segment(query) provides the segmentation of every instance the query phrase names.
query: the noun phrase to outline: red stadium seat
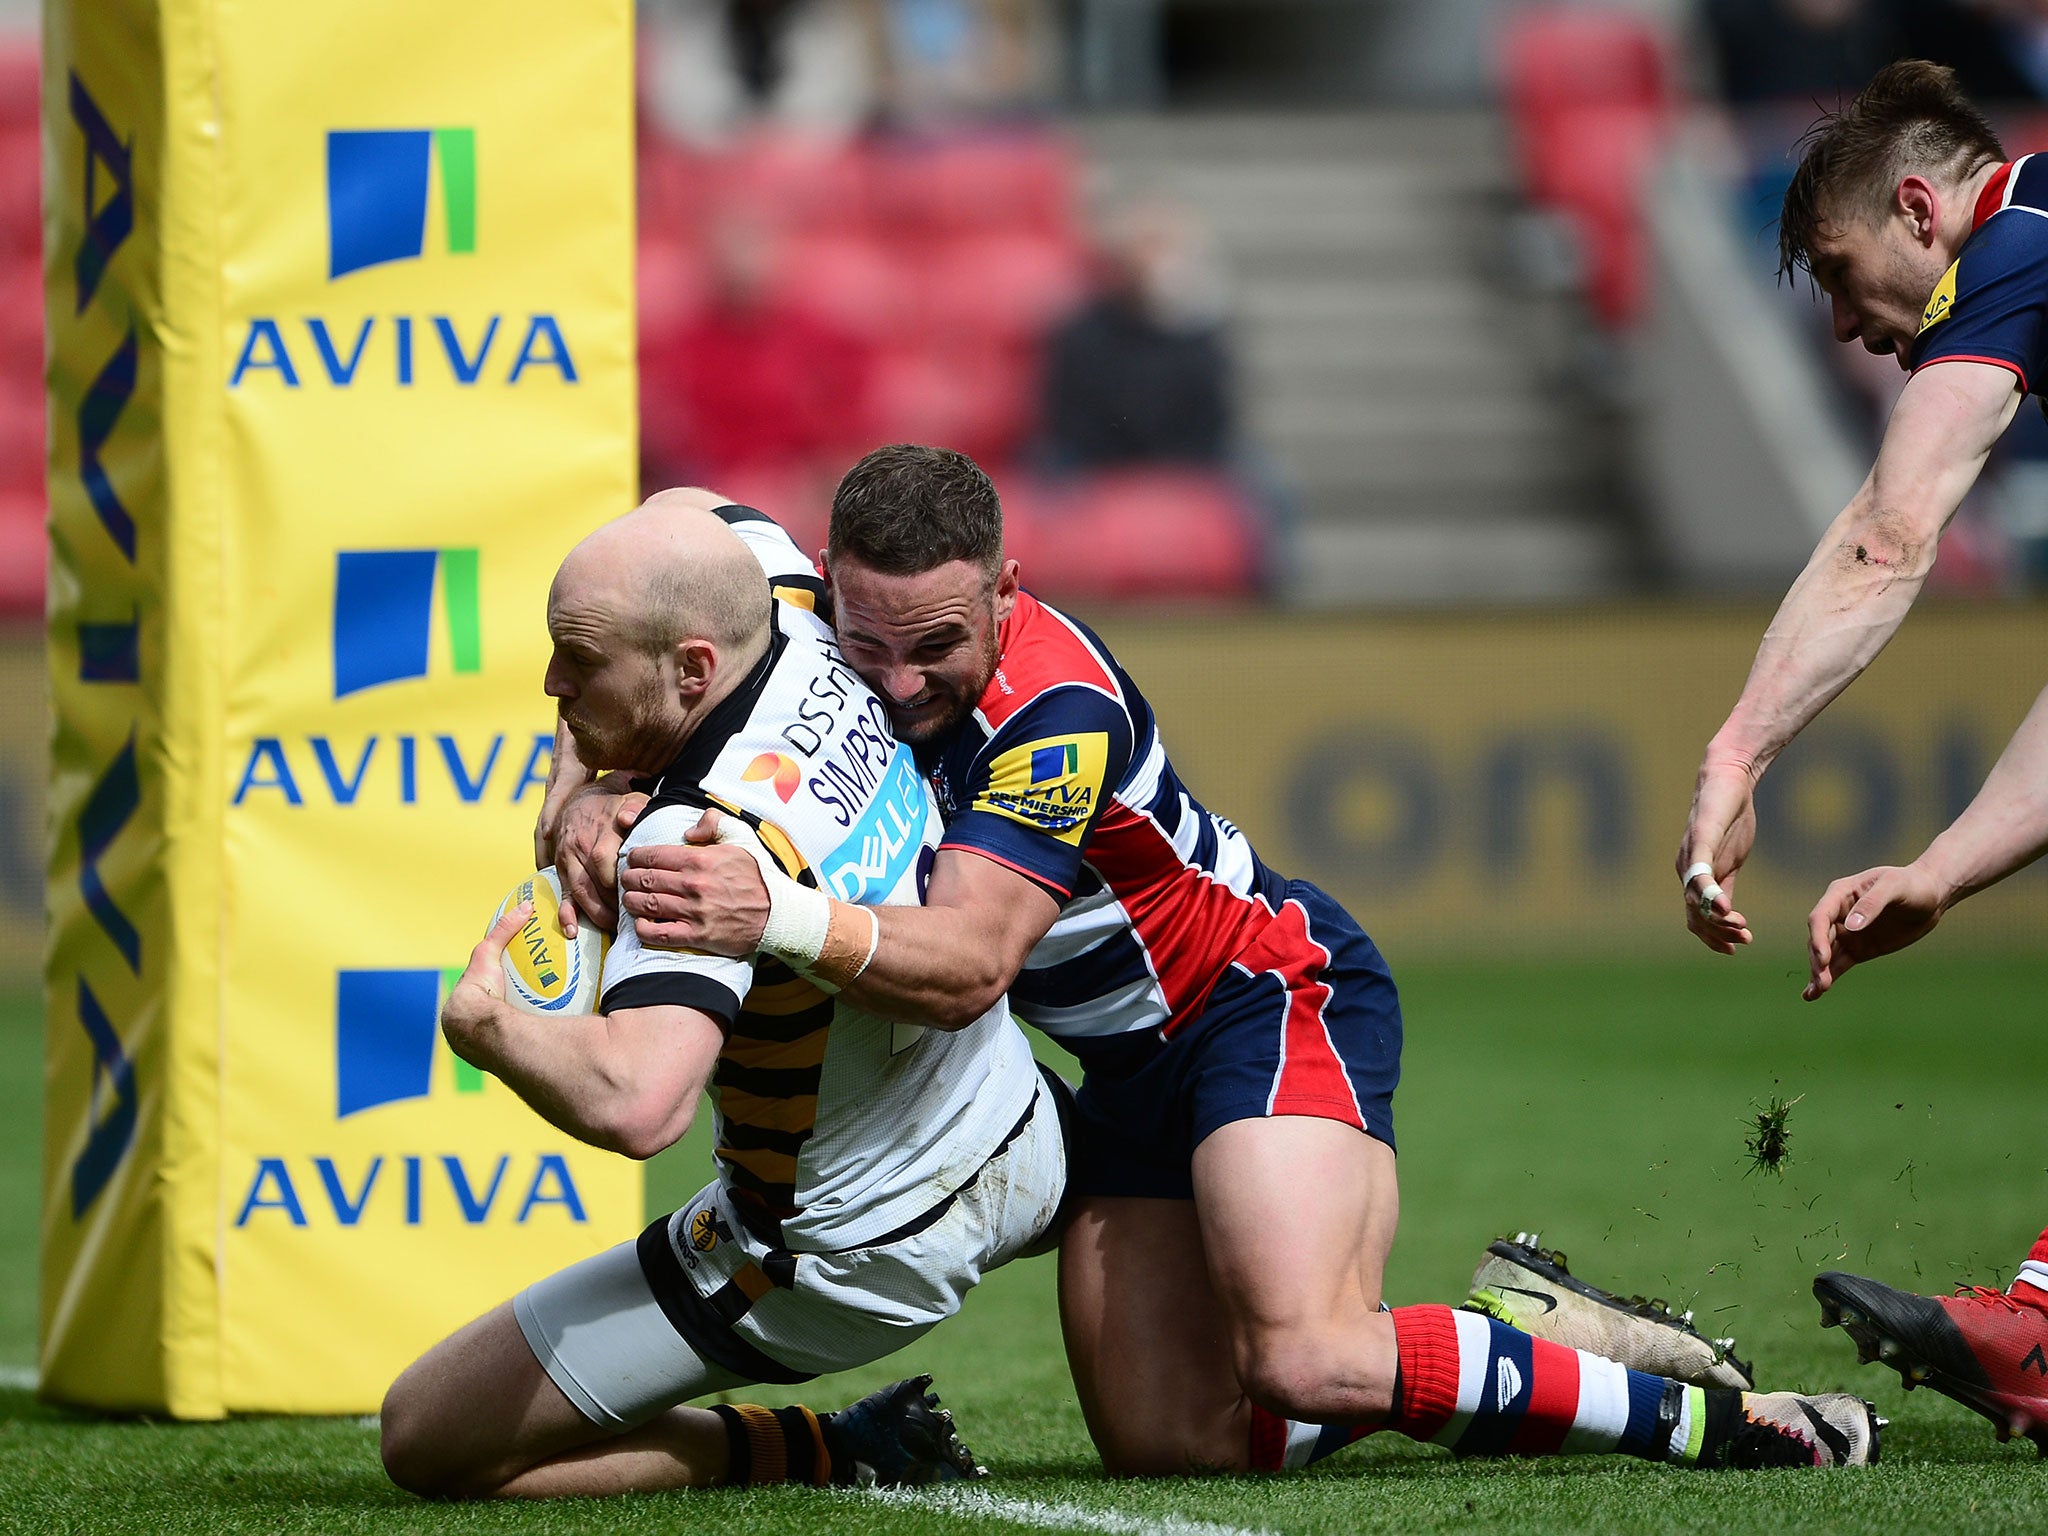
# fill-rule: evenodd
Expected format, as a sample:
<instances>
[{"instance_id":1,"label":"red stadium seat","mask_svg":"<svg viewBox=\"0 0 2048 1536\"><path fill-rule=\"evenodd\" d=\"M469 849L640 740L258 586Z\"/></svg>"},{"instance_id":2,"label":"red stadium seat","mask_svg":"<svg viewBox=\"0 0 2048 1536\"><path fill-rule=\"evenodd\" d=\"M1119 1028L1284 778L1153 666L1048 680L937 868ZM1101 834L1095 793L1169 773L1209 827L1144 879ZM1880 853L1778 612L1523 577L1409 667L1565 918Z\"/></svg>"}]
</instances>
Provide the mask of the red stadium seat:
<instances>
[{"instance_id":1,"label":"red stadium seat","mask_svg":"<svg viewBox=\"0 0 2048 1536\"><path fill-rule=\"evenodd\" d=\"M26 372L12 372L0 382L0 495L14 494L42 498L46 479L45 450L46 411L40 369Z\"/></svg>"},{"instance_id":2,"label":"red stadium seat","mask_svg":"<svg viewBox=\"0 0 2048 1536\"><path fill-rule=\"evenodd\" d=\"M870 209L869 168L863 151L835 140L781 130L761 129L714 162L717 211L790 231L854 231L866 227Z\"/></svg>"},{"instance_id":3,"label":"red stadium seat","mask_svg":"<svg viewBox=\"0 0 2048 1536\"><path fill-rule=\"evenodd\" d=\"M1088 271L1085 253L1073 242L1040 234L1014 234L959 237L938 245L920 267L921 321L932 335L950 338L977 336L1012 342L1035 340L1075 307L1086 290Z\"/></svg>"},{"instance_id":4,"label":"red stadium seat","mask_svg":"<svg viewBox=\"0 0 2048 1536\"><path fill-rule=\"evenodd\" d=\"M873 441L909 441L945 444L984 462L1004 461L1020 446L1032 423L1035 377L1029 358L1010 347L969 342L937 345L910 344L884 349L877 357L871 378L868 406L869 436Z\"/></svg>"},{"instance_id":5,"label":"red stadium seat","mask_svg":"<svg viewBox=\"0 0 2048 1536\"><path fill-rule=\"evenodd\" d=\"M41 247L40 152L38 132L32 123L26 127L14 126L0 128L0 254L39 256Z\"/></svg>"},{"instance_id":6,"label":"red stadium seat","mask_svg":"<svg viewBox=\"0 0 2048 1536\"><path fill-rule=\"evenodd\" d=\"M881 338L902 333L911 322L919 274L889 247L863 234L828 234L792 239L777 258L773 289L778 300L831 321L860 337Z\"/></svg>"},{"instance_id":7,"label":"red stadium seat","mask_svg":"<svg viewBox=\"0 0 2048 1536\"><path fill-rule=\"evenodd\" d=\"M1079 169L1075 149L1061 136L1045 131L993 131L956 138L896 143L877 149L873 159L879 216L892 228L955 234L998 231L1032 231L1071 239L1076 227Z\"/></svg>"},{"instance_id":8,"label":"red stadium seat","mask_svg":"<svg viewBox=\"0 0 2048 1536\"><path fill-rule=\"evenodd\" d=\"M1626 326L1639 318L1646 285L1643 199L1646 180L1666 137L1666 120L1658 113L1624 106L1584 108L1559 116L1546 141L1542 201L1567 213L1578 233L1586 265L1587 292L1597 316L1610 327Z\"/></svg>"},{"instance_id":9,"label":"red stadium seat","mask_svg":"<svg viewBox=\"0 0 2048 1536\"><path fill-rule=\"evenodd\" d=\"M12 40L0 45L0 127L28 130L32 135L39 127L41 63L40 51L32 37L26 40Z\"/></svg>"},{"instance_id":10,"label":"red stadium seat","mask_svg":"<svg viewBox=\"0 0 2048 1536\"><path fill-rule=\"evenodd\" d=\"M709 276L701 249L678 240L651 235L643 229L638 245L637 264L638 322L642 347L661 346L705 304L708 294Z\"/></svg>"},{"instance_id":11,"label":"red stadium seat","mask_svg":"<svg viewBox=\"0 0 2048 1536\"><path fill-rule=\"evenodd\" d=\"M1255 594L1262 570L1263 526L1255 508L1226 475L1197 470L1149 469L1103 472L1071 486L1038 518L1035 533L1036 586L1047 595L1113 599L1231 598Z\"/></svg>"},{"instance_id":12,"label":"red stadium seat","mask_svg":"<svg viewBox=\"0 0 2048 1536\"><path fill-rule=\"evenodd\" d=\"M0 491L0 617L40 620L43 616L47 551L45 504L42 495Z\"/></svg>"},{"instance_id":13,"label":"red stadium seat","mask_svg":"<svg viewBox=\"0 0 2048 1536\"><path fill-rule=\"evenodd\" d=\"M1623 106L1668 110L1675 102L1673 63L1664 34L1637 9L1569 4L1528 6L1511 14L1501 26L1498 54L1504 98L1518 128L1571 108L1596 105Z\"/></svg>"}]
</instances>

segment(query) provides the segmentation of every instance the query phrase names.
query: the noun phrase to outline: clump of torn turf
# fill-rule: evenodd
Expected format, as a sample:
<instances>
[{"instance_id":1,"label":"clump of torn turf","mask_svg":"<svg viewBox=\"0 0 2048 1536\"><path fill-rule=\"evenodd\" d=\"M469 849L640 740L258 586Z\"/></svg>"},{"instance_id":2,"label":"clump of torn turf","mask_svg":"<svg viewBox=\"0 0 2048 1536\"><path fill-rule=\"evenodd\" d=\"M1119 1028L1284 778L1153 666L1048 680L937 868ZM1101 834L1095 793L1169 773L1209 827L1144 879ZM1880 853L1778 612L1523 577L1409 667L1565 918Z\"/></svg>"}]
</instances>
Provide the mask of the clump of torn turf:
<instances>
[{"instance_id":1,"label":"clump of torn turf","mask_svg":"<svg viewBox=\"0 0 2048 1536\"><path fill-rule=\"evenodd\" d=\"M1789 1137L1786 1126L1790 1110L1804 1098L1803 1093L1788 1102L1774 1094L1763 1108L1757 1110L1745 1123L1745 1149L1751 1165L1744 1174L1761 1171L1782 1178L1789 1147Z\"/></svg>"}]
</instances>

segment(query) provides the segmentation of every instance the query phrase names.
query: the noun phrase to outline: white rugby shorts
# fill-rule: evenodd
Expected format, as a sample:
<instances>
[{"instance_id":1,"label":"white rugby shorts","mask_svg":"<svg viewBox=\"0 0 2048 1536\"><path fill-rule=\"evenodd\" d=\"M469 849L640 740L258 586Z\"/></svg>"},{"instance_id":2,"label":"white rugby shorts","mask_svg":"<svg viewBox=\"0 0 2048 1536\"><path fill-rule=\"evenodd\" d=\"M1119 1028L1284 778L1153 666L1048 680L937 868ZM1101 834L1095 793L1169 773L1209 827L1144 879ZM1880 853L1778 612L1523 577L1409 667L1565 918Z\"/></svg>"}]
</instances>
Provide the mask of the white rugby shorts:
<instances>
[{"instance_id":1,"label":"white rugby shorts","mask_svg":"<svg viewBox=\"0 0 2048 1536\"><path fill-rule=\"evenodd\" d=\"M983 1274L1033 1248L1054 1224L1067 1183L1065 1152L1053 1093L1042 1082L1019 1129L967 1185L907 1234L869 1247L837 1252L792 1254L764 1242L740 1224L716 1181L640 1236L541 1280L513 1298L516 1319L536 1358L571 1402L593 1423L621 1432L689 1399L759 1381L794 1382L868 1363L901 1348L953 1313Z\"/></svg>"}]
</instances>

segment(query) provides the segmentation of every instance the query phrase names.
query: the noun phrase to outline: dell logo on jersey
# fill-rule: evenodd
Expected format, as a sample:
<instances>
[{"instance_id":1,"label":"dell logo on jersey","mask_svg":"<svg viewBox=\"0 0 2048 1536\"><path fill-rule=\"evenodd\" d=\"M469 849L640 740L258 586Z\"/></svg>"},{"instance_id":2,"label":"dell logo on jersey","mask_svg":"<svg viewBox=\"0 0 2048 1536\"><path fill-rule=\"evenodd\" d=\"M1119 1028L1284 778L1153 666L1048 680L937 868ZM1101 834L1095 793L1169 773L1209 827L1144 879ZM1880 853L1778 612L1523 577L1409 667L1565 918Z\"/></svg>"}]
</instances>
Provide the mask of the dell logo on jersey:
<instances>
[{"instance_id":1,"label":"dell logo on jersey","mask_svg":"<svg viewBox=\"0 0 2048 1536\"><path fill-rule=\"evenodd\" d=\"M909 751L898 747L872 803L836 850L818 866L821 881L833 895L847 902L882 901L915 865L923 846L928 804L924 788Z\"/></svg>"}]
</instances>

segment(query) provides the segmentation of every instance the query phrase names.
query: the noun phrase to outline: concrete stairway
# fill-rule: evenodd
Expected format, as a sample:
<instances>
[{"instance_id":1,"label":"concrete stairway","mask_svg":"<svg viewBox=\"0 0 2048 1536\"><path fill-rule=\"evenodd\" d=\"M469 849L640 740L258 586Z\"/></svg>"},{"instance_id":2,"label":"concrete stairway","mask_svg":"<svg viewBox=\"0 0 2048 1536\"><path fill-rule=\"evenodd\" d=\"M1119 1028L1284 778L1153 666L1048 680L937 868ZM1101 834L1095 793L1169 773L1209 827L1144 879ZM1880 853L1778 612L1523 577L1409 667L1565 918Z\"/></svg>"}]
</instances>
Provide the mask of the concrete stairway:
<instances>
[{"instance_id":1,"label":"concrete stairway","mask_svg":"<svg viewBox=\"0 0 2048 1536\"><path fill-rule=\"evenodd\" d=\"M1077 126L1111 196L1164 188L1195 208L1211 223L1231 277L1244 419L1251 446L1299 496L1299 517L1290 535L1285 596L1304 605L1568 600L1619 589L1631 573L1632 541L1614 499L1612 428L1567 380L1573 331L1553 302L1514 291L1505 280L1510 198L1502 133L1490 113L1230 114L1084 118Z\"/></svg>"}]
</instances>

